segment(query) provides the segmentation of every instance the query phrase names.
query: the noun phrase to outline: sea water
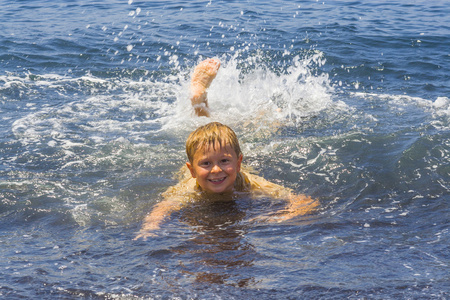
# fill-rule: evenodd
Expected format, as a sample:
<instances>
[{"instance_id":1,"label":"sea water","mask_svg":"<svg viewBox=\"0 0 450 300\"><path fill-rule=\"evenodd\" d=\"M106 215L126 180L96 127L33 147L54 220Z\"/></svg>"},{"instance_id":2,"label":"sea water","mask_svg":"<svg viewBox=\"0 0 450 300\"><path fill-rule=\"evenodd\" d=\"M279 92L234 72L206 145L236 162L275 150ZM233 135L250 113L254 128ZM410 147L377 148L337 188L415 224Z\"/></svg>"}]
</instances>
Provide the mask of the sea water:
<instances>
[{"instance_id":1,"label":"sea water","mask_svg":"<svg viewBox=\"0 0 450 300\"><path fill-rule=\"evenodd\" d=\"M448 20L450 10L447 1L234 1L54 1L35 1L0 1L0 201L0 296L6 299L330 299L446 299L450 294L449 204L450 26ZM184 142L190 131L214 119L234 128L240 139L245 163L267 179L318 199L321 204L315 213L278 224L251 221L255 217L279 209L280 201L265 199L256 203L244 198L231 203L189 208L170 217L155 238L133 241L145 216L161 198L161 193L176 182L173 176L185 161ZM212 118L195 117L189 103L189 82L194 66L204 58L215 57L223 63L208 93Z\"/></svg>"}]
</instances>

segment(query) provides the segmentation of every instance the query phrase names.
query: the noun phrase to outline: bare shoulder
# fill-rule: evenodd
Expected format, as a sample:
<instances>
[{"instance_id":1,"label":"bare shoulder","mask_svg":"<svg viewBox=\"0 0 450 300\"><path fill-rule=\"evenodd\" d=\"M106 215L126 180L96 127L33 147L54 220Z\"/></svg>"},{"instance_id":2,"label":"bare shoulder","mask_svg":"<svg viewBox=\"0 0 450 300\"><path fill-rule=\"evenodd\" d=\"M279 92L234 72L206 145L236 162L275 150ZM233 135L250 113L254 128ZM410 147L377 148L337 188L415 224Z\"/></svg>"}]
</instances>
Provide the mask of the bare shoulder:
<instances>
[{"instance_id":1,"label":"bare shoulder","mask_svg":"<svg viewBox=\"0 0 450 300\"><path fill-rule=\"evenodd\" d=\"M289 188L283 186L272 182L262 177L257 175L250 172L244 172L245 176L247 177L250 182L251 190L253 193L258 194L267 195L274 198L289 198L293 191Z\"/></svg>"},{"instance_id":2,"label":"bare shoulder","mask_svg":"<svg viewBox=\"0 0 450 300\"><path fill-rule=\"evenodd\" d=\"M191 193L195 193L196 181L191 175L187 167L183 166L175 176L175 178L178 182L178 183L168 188L162 195L164 199L172 197L176 197L178 198Z\"/></svg>"}]
</instances>

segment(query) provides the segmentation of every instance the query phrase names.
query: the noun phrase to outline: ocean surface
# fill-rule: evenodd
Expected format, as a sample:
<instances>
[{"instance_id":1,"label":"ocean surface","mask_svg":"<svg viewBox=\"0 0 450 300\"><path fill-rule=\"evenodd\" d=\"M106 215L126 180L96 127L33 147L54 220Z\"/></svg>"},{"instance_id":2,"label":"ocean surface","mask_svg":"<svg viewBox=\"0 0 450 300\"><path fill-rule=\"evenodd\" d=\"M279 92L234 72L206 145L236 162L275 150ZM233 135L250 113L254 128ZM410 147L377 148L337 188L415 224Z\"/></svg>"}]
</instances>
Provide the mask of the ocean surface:
<instances>
[{"instance_id":1,"label":"ocean surface","mask_svg":"<svg viewBox=\"0 0 450 300\"><path fill-rule=\"evenodd\" d=\"M214 1L86 1L0 0L0 298L15 299L450 299L449 201L450 197L450 7L448 0L384 1L294 1L280 0ZM176 183L174 176L186 160L183 144L189 132L214 119L234 128L240 139L245 163L267 179L318 199L321 207L312 214L276 224L253 221L254 217L274 211L281 203L268 199L257 202L242 198L233 203L187 208L168 219L156 238L133 241L145 217L168 187ZM223 64L208 93L212 114L210 119L195 117L189 103L189 79L196 64L207 57L217 57Z\"/></svg>"}]
</instances>

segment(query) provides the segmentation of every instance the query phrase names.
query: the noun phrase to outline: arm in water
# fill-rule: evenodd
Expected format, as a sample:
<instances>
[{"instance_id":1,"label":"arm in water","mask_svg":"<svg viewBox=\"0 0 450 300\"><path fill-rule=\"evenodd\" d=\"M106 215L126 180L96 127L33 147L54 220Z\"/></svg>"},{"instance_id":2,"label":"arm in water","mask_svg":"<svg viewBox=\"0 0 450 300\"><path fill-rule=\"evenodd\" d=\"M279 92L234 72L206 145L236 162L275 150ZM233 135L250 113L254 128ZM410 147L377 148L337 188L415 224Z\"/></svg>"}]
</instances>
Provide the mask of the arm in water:
<instances>
[{"instance_id":1,"label":"arm in water","mask_svg":"<svg viewBox=\"0 0 450 300\"><path fill-rule=\"evenodd\" d=\"M254 220L270 222L280 222L288 220L298 216L306 215L314 211L319 205L319 201L303 194L296 194L293 190L271 182L259 176L251 174L249 178L251 182L253 192L263 194L275 199L286 199L286 205L284 208L272 213L255 218Z\"/></svg>"},{"instance_id":2,"label":"arm in water","mask_svg":"<svg viewBox=\"0 0 450 300\"><path fill-rule=\"evenodd\" d=\"M183 205L183 201L178 197L171 198L165 198L160 202L155 205L150 213L145 217L144 222L138 234L135 238L135 240L142 238L145 240L149 237L158 236L155 232L159 230L161 225L167 217L169 217L172 213L181 209Z\"/></svg>"}]
</instances>

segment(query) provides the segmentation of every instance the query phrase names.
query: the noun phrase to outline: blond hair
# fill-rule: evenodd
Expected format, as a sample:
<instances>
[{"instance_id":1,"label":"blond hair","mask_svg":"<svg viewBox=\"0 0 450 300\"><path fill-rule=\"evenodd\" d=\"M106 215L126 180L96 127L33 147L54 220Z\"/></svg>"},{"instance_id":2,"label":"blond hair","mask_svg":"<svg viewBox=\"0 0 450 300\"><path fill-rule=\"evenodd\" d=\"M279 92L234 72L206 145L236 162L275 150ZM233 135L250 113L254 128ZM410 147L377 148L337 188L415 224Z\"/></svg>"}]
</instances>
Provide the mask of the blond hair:
<instances>
[{"instance_id":1,"label":"blond hair","mask_svg":"<svg viewBox=\"0 0 450 300\"><path fill-rule=\"evenodd\" d=\"M186 152L190 163L193 163L193 160L195 152L202 149L202 150L206 151L210 149L219 149L223 147L230 146L235 152L238 158L242 154L239 143L238 139L234 131L229 127L218 122L212 122L198 128L190 134L186 142Z\"/></svg>"}]
</instances>

